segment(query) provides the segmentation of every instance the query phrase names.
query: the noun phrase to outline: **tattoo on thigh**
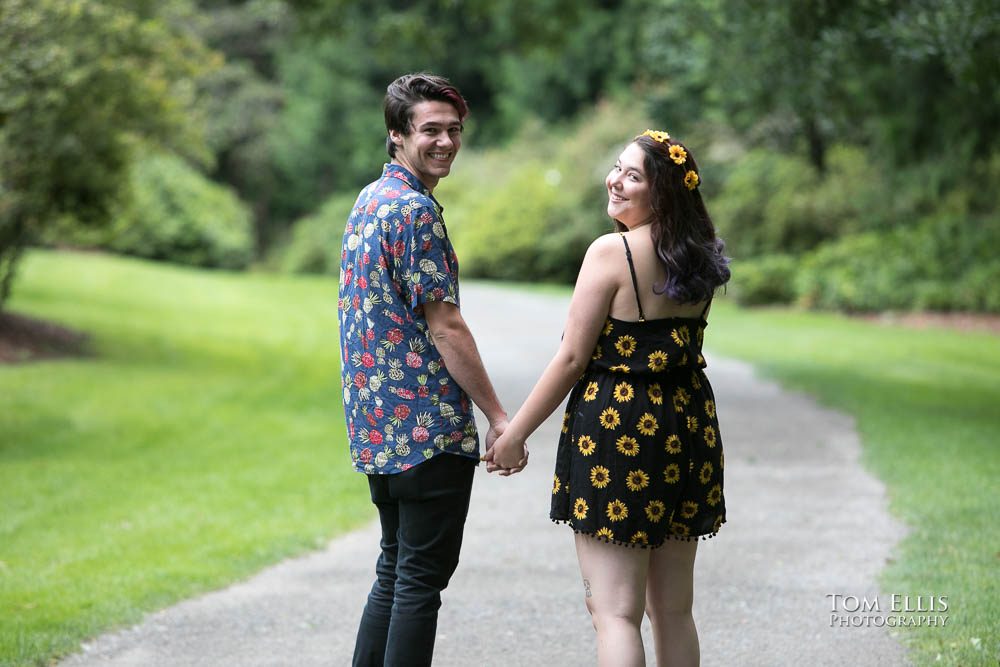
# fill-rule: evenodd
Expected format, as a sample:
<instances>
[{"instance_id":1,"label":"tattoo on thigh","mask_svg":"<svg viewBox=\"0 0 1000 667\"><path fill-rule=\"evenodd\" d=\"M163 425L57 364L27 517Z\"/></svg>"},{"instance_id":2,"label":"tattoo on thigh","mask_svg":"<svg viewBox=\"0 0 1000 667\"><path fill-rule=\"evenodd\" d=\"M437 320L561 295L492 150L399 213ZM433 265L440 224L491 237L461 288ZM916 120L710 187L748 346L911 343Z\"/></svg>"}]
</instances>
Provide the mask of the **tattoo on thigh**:
<instances>
[{"instance_id":1,"label":"tattoo on thigh","mask_svg":"<svg viewBox=\"0 0 1000 667\"><path fill-rule=\"evenodd\" d=\"M588 579L583 579L584 586L585 590L585 597L589 598L592 597L591 585Z\"/></svg>"}]
</instances>

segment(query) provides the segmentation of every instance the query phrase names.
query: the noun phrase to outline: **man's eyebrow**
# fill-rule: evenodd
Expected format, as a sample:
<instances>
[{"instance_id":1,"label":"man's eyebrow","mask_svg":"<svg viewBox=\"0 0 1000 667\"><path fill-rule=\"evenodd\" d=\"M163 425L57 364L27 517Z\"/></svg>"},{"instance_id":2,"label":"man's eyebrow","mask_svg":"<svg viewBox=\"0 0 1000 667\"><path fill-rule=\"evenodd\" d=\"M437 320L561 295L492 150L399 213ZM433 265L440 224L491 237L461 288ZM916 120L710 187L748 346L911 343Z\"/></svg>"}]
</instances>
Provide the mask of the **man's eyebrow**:
<instances>
[{"instance_id":1,"label":"man's eyebrow","mask_svg":"<svg viewBox=\"0 0 1000 667\"><path fill-rule=\"evenodd\" d=\"M461 128L465 126L460 122L446 122L430 121L426 121L419 126L418 129L427 129L444 127L448 127Z\"/></svg>"}]
</instances>

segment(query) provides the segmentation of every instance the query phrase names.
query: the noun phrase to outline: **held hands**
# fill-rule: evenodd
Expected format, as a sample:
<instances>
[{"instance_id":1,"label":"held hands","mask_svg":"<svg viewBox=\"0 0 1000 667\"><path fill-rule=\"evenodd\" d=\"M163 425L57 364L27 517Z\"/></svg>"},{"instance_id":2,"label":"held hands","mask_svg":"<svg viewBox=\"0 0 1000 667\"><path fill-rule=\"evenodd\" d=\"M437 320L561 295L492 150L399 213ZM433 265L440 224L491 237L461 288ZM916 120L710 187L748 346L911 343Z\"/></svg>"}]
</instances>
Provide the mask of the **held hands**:
<instances>
[{"instance_id":1,"label":"held hands","mask_svg":"<svg viewBox=\"0 0 1000 667\"><path fill-rule=\"evenodd\" d=\"M526 442L517 440L509 435L503 435L503 429L499 432L497 437L490 438L493 428L487 435L487 450L483 460L487 462L487 472L499 471L500 476L507 476L518 473L525 468L528 462L529 453Z\"/></svg>"}]
</instances>

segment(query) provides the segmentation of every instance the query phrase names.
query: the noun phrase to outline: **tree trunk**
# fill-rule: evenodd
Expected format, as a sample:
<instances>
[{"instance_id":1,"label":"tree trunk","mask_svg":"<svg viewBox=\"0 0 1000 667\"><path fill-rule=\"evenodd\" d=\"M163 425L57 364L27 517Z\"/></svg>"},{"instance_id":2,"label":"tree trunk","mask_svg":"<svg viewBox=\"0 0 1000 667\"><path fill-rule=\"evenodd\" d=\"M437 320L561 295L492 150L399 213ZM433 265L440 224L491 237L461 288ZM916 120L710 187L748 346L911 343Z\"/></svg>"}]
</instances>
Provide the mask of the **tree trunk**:
<instances>
[{"instance_id":1,"label":"tree trunk","mask_svg":"<svg viewBox=\"0 0 1000 667\"><path fill-rule=\"evenodd\" d=\"M804 119L804 129L808 144L810 160L820 174L825 174L825 157L826 143L824 138L813 115L810 115Z\"/></svg>"},{"instance_id":2,"label":"tree trunk","mask_svg":"<svg viewBox=\"0 0 1000 667\"><path fill-rule=\"evenodd\" d=\"M22 220L16 217L6 222L0 222L0 312L3 312L7 299L10 294L16 271L18 261L21 257L26 240L25 226Z\"/></svg>"}]
</instances>

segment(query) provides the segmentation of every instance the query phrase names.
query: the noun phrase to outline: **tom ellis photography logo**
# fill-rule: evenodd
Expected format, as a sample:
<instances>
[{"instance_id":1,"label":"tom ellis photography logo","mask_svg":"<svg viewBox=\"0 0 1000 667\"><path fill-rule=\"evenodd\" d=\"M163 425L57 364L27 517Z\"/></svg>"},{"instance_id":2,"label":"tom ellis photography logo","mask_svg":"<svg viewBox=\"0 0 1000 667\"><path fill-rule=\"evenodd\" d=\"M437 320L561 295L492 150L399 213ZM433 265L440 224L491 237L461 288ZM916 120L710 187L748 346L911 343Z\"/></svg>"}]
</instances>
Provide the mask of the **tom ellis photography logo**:
<instances>
[{"instance_id":1,"label":"tom ellis photography logo","mask_svg":"<svg viewBox=\"0 0 1000 667\"><path fill-rule=\"evenodd\" d=\"M948 612L949 608L948 595L905 595L899 594L864 596L837 594L827 594L826 598L830 601L830 627L904 627L908 626L921 627L945 627L949 620Z\"/></svg>"}]
</instances>

